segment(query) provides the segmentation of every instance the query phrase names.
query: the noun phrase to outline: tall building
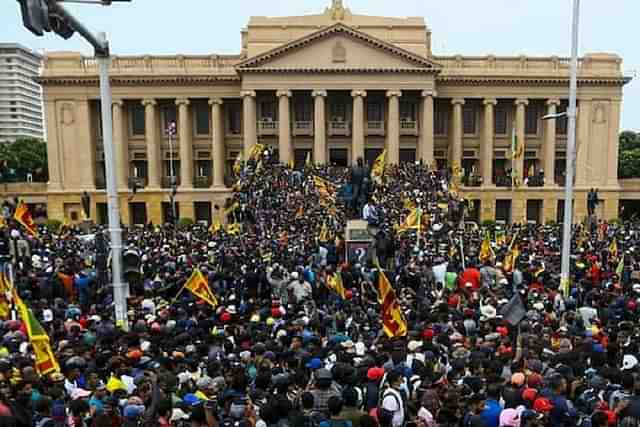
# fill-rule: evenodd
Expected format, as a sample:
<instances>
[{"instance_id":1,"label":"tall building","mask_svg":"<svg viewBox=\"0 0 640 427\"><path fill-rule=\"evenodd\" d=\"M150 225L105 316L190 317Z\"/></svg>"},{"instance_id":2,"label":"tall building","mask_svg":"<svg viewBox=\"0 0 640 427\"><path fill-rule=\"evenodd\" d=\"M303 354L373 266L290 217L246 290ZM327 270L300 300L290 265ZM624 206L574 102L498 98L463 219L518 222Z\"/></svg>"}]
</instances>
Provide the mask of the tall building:
<instances>
[{"instance_id":1,"label":"tall building","mask_svg":"<svg viewBox=\"0 0 640 427\"><path fill-rule=\"evenodd\" d=\"M472 218L511 221L554 221L562 217L567 130L566 119L541 120L542 116L566 110L568 101L569 59L560 57L438 55L432 51L432 33L423 18L390 18L354 14L338 0L321 14L307 16L253 17L241 32L241 51L236 55L117 56L111 63L113 130L119 192L123 223L162 222L170 211L171 171L175 172L179 216L210 221L214 204L222 205L229 194L233 161L259 142L276 148L280 161L301 164L310 152L315 163L353 164L360 156L370 163L386 147L390 163L422 161L436 167L450 167L459 172L462 194L475 201ZM72 52L47 53L41 82L44 89L50 182L45 196L50 218L78 218L82 191L91 192L97 221L106 221L104 150L101 131L97 61ZM587 53L579 61L576 199L574 214L580 220L586 213L586 192L597 186L601 200L600 217L615 218L626 189L617 178L619 124L623 87L629 80L621 73L621 57L608 53ZM128 198L134 181L142 188L132 200ZM178 123L175 136L166 132L171 122ZM511 146L514 139L521 143L517 156Z\"/></svg>"},{"instance_id":2,"label":"tall building","mask_svg":"<svg viewBox=\"0 0 640 427\"><path fill-rule=\"evenodd\" d=\"M41 87L36 80L39 76L42 65L42 56L18 44L10 43L0 43L0 143L12 141L19 138L43 138L42 92Z\"/></svg>"}]
</instances>

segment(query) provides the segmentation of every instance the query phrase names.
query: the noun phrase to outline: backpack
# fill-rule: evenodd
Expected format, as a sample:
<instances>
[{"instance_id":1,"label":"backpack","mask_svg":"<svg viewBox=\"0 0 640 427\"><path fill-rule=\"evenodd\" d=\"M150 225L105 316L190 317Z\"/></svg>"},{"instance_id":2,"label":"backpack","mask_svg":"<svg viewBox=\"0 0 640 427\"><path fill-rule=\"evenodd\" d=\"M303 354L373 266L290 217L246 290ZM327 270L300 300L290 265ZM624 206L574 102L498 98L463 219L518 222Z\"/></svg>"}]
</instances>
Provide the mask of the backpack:
<instances>
[{"instance_id":1,"label":"backpack","mask_svg":"<svg viewBox=\"0 0 640 427\"><path fill-rule=\"evenodd\" d=\"M383 402L387 395L391 395L394 399L398 405L398 407L403 409L404 418L403 423L407 422L406 421L407 415L407 411L402 398L397 396L396 392L402 396L401 393L390 388L386 388L381 394L378 404L378 418L391 420L393 418L394 412L388 410L383 407Z\"/></svg>"}]
</instances>

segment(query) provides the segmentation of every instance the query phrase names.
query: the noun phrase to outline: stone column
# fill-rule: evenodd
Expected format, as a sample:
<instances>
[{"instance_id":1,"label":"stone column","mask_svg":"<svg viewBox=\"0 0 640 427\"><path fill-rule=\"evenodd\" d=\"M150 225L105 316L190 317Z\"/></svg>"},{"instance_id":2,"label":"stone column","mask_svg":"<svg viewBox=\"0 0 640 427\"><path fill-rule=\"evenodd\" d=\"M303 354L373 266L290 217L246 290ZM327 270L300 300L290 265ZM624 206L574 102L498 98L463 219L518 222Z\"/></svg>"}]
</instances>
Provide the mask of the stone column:
<instances>
[{"instance_id":1,"label":"stone column","mask_svg":"<svg viewBox=\"0 0 640 427\"><path fill-rule=\"evenodd\" d=\"M224 124L222 110L223 101L219 98L209 99L209 105L211 106L212 128L212 138L213 178L213 187L224 187L224 182L225 162L226 152L224 136Z\"/></svg>"},{"instance_id":2,"label":"stone column","mask_svg":"<svg viewBox=\"0 0 640 427\"><path fill-rule=\"evenodd\" d=\"M483 137L481 144L480 155L481 159L480 164L483 186L493 186L493 172L494 140L495 135L494 122L494 109L497 104L497 100L494 98L488 98L483 100L484 108L484 114Z\"/></svg>"},{"instance_id":3,"label":"stone column","mask_svg":"<svg viewBox=\"0 0 640 427\"><path fill-rule=\"evenodd\" d=\"M353 98L353 111L352 118L353 122L352 148L352 164L356 164L358 158L364 159L365 130L364 117L364 100L368 94L363 90L354 90L350 93Z\"/></svg>"},{"instance_id":4,"label":"stone column","mask_svg":"<svg viewBox=\"0 0 640 427\"><path fill-rule=\"evenodd\" d=\"M113 143L115 151L117 187L119 191L127 191L128 187L129 159L127 134L125 133L125 129L123 117L123 110L124 102L121 100L114 100L112 103L113 139Z\"/></svg>"},{"instance_id":5,"label":"stone column","mask_svg":"<svg viewBox=\"0 0 640 427\"><path fill-rule=\"evenodd\" d=\"M62 122L58 118L55 101L46 99L44 102L46 122L46 128L47 142L46 146L47 150L48 173L49 177L47 188L50 190L62 190L62 169L60 163L61 159L58 132L58 125Z\"/></svg>"},{"instance_id":6,"label":"stone column","mask_svg":"<svg viewBox=\"0 0 640 427\"><path fill-rule=\"evenodd\" d=\"M591 166L588 161L588 149L591 141L592 105L592 98L579 98L578 103L576 130L576 157L575 165L579 167L574 168L575 180L575 186L579 187L583 187L587 186L587 177L591 170ZM583 218L576 213L573 218ZM576 199L579 197L576 193ZM567 158L569 157L567 152Z\"/></svg>"},{"instance_id":7,"label":"stone column","mask_svg":"<svg viewBox=\"0 0 640 427\"><path fill-rule=\"evenodd\" d=\"M161 163L160 158L160 150L158 136L158 127L156 106L157 102L153 99L146 99L141 102L145 107L145 136L147 148L148 180L148 187L152 189L156 189L160 188Z\"/></svg>"},{"instance_id":8,"label":"stone column","mask_svg":"<svg viewBox=\"0 0 640 427\"><path fill-rule=\"evenodd\" d=\"M256 111L256 92L250 90L248 91L242 91L241 95L243 99L243 137L244 159L247 160L252 149L257 142L257 135L256 128L257 124Z\"/></svg>"},{"instance_id":9,"label":"stone column","mask_svg":"<svg viewBox=\"0 0 640 427\"><path fill-rule=\"evenodd\" d=\"M619 185L618 180L618 139L620 123L621 99L612 99L610 104L609 133L607 147L607 171L606 178L607 186L617 187ZM615 209L608 209L610 218L616 217L618 212L617 210L618 202L616 199L615 204ZM604 141L599 141L597 142L601 143Z\"/></svg>"},{"instance_id":10,"label":"stone column","mask_svg":"<svg viewBox=\"0 0 640 427\"><path fill-rule=\"evenodd\" d=\"M73 158L81 167L76 170L77 174L69 171L66 176L78 178L77 188L90 191L95 190L96 170L96 144L95 137L92 135L90 126L92 118L90 112L90 104L88 98L77 99L75 112L76 118L74 123L75 131L75 135L78 141L86 141L86 143L75 145L73 152L74 156ZM64 141L67 145L70 140ZM67 150L67 155L71 153Z\"/></svg>"},{"instance_id":11,"label":"stone column","mask_svg":"<svg viewBox=\"0 0 640 427\"><path fill-rule=\"evenodd\" d=\"M387 164L399 164L400 138L400 98L403 93L399 90L389 90L386 94L388 101L388 118L387 141Z\"/></svg>"},{"instance_id":12,"label":"stone column","mask_svg":"<svg viewBox=\"0 0 640 427\"><path fill-rule=\"evenodd\" d=\"M187 99L177 99L175 102L178 107L178 137L179 145L180 167L180 175L181 179L180 188L193 188L193 155L192 132L191 120L189 110L190 101Z\"/></svg>"},{"instance_id":13,"label":"stone column","mask_svg":"<svg viewBox=\"0 0 640 427\"><path fill-rule=\"evenodd\" d=\"M450 144L450 159L449 163L451 167L458 166L456 167L461 167L462 163L463 133L462 109L465 103L465 100L461 98L456 98L451 101L453 108L453 120Z\"/></svg>"},{"instance_id":14,"label":"stone column","mask_svg":"<svg viewBox=\"0 0 640 427\"><path fill-rule=\"evenodd\" d=\"M552 118L545 121L544 138L544 182L545 186L555 186L555 159L556 137L556 118ZM553 98L546 101L547 109L547 115L555 115L557 112L557 106L560 105L560 99Z\"/></svg>"},{"instance_id":15,"label":"stone column","mask_svg":"<svg viewBox=\"0 0 640 427\"><path fill-rule=\"evenodd\" d=\"M313 159L315 164L326 164L326 104L327 90L315 90L311 93L314 100L314 136Z\"/></svg>"},{"instance_id":16,"label":"stone column","mask_svg":"<svg viewBox=\"0 0 640 427\"><path fill-rule=\"evenodd\" d=\"M285 90L277 90L276 95L279 101L279 159L281 164L289 164L293 156L293 150L291 142L291 131L290 108L290 99L292 95L291 91Z\"/></svg>"},{"instance_id":17,"label":"stone column","mask_svg":"<svg viewBox=\"0 0 640 427\"><path fill-rule=\"evenodd\" d=\"M434 153L434 99L437 95L435 91L431 90L426 90L422 92L422 116L420 134L420 145L419 154L420 158L423 162L431 167L435 166Z\"/></svg>"},{"instance_id":18,"label":"stone column","mask_svg":"<svg viewBox=\"0 0 640 427\"><path fill-rule=\"evenodd\" d=\"M519 147L522 147L522 154L518 159L512 160L512 170L515 171L515 175L521 184L523 183L523 176L524 160L526 147L525 136L525 115L526 107L529 102L527 99L522 98L515 101L516 111L516 136Z\"/></svg>"}]
</instances>

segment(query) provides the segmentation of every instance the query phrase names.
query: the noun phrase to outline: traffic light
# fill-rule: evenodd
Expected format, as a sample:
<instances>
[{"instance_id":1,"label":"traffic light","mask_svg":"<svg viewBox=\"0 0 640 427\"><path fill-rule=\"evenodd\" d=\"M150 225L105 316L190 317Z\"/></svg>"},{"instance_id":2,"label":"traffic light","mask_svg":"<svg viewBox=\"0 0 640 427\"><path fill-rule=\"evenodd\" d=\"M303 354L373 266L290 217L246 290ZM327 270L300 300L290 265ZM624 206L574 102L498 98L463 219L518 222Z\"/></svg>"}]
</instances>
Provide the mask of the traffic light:
<instances>
[{"instance_id":1,"label":"traffic light","mask_svg":"<svg viewBox=\"0 0 640 427\"><path fill-rule=\"evenodd\" d=\"M49 21L50 29L57 34L66 40L73 36L75 31L69 23L62 17L57 14L51 13L49 15Z\"/></svg>"},{"instance_id":2,"label":"traffic light","mask_svg":"<svg viewBox=\"0 0 640 427\"><path fill-rule=\"evenodd\" d=\"M51 31L49 20L49 15L48 6L45 0L17 0L20 4L23 21L24 26L37 36L43 36L44 31Z\"/></svg>"}]
</instances>

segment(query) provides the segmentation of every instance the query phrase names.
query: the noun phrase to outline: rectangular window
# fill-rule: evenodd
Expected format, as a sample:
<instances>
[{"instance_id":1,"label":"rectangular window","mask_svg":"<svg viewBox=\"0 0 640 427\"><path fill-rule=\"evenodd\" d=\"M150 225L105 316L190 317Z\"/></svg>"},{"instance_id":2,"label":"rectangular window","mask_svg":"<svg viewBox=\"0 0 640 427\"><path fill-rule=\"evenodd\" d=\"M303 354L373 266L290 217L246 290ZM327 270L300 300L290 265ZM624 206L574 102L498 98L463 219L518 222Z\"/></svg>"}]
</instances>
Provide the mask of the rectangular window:
<instances>
[{"instance_id":1,"label":"rectangular window","mask_svg":"<svg viewBox=\"0 0 640 427\"><path fill-rule=\"evenodd\" d=\"M528 135L537 135L538 133L539 110L537 105L531 104L526 107L525 122L525 133Z\"/></svg>"},{"instance_id":2,"label":"rectangular window","mask_svg":"<svg viewBox=\"0 0 640 427\"><path fill-rule=\"evenodd\" d=\"M129 109L129 113L131 124L131 136L145 136L145 109L143 105L137 102L131 104Z\"/></svg>"},{"instance_id":3,"label":"rectangular window","mask_svg":"<svg viewBox=\"0 0 640 427\"><path fill-rule=\"evenodd\" d=\"M303 99L296 99L295 104L294 111L295 121L309 122L312 121L312 109L310 103Z\"/></svg>"},{"instance_id":4,"label":"rectangular window","mask_svg":"<svg viewBox=\"0 0 640 427\"><path fill-rule=\"evenodd\" d=\"M448 109L444 106L440 104L436 104L434 114L434 135L446 135L448 132Z\"/></svg>"},{"instance_id":5,"label":"rectangular window","mask_svg":"<svg viewBox=\"0 0 640 427\"><path fill-rule=\"evenodd\" d=\"M372 122L379 122L383 121L383 112L381 104L375 101L367 102L367 121Z\"/></svg>"},{"instance_id":6,"label":"rectangular window","mask_svg":"<svg viewBox=\"0 0 640 427\"><path fill-rule=\"evenodd\" d=\"M276 110L276 106L275 102L271 101L261 101L260 104L261 120L270 121L276 121L277 119Z\"/></svg>"},{"instance_id":7,"label":"rectangular window","mask_svg":"<svg viewBox=\"0 0 640 427\"><path fill-rule=\"evenodd\" d=\"M176 123L176 133L177 131L177 110L176 105L172 104L164 104L161 108L163 128L162 127L162 132L165 137L167 136L167 131L171 123Z\"/></svg>"},{"instance_id":8,"label":"rectangular window","mask_svg":"<svg viewBox=\"0 0 640 427\"><path fill-rule=\"evenodd\" d=\"M210 110L207 101L199 101L193 101L193 111L195 119L195 129L196 135L210 135Z\"/></svg>"},{"instance_id":9,"label":"rectangular window","mask_svg":"<svg viewBox=\"0 0 640 427\"><path fill-rule=\"evenodd\" d=\"M494 119L495 135L507 135L507 128L508 114L506 109L502 107L498 107L500 108L496 108L494 115Z\"/></svg>"},{"instance_id":10,"label":"rectangular window","mask_svg":"<svg viewBox=\"0 0 640 427\"><path fill-rule=\"evenodd\" d=\"M402 101L400 104L400 121L416 121L417 115L417 103L410 101Z\"/></svg>"},{"instance_id":11,"label":"rectangular window","mask_svg":"<svg viewBox=\"0 0 640 427\"><path fill-rule=\"evenodd\" d=\"M464 134L469 135L474 135L476 132L476 118L475 109L473 105L467 105L463 107L463 130Z\"/></svg>"},{"instance_id":12,"label":"rectangular window","mask_svg":"<svg viewBox=\"0 0 640 427\"><path fill-rule=\"evenodd\" d=\"M556 135L567 135L568 120L566 116L556 118ZM566 101L562 101L560 106L558 108L557 112L564 112L568 110L568 104Z\"/></svg>"},{"instance_id":13,"label":"rectangular window","mask_svg":"<svg viewBox=\"0 0 640 427\"><path fill-rule=\"evenodd\" d=\"M238 135L242 134L242 108L240 102L230 102L224 106L227 110L227 119L228 133L234 135Z\"/></svg>"},{"instance_id":14,"label":"rectangular window","mask_svg":"<svg viewBox=\"0 0 640 427\"><path fill-rule=\"evenodd\" d=\"M336 103L332 103L331 106L331 121L336 122L342 122L347 120L346 110L346 106L344 103L338 102Z\"/></svg>"}]
</instances>

